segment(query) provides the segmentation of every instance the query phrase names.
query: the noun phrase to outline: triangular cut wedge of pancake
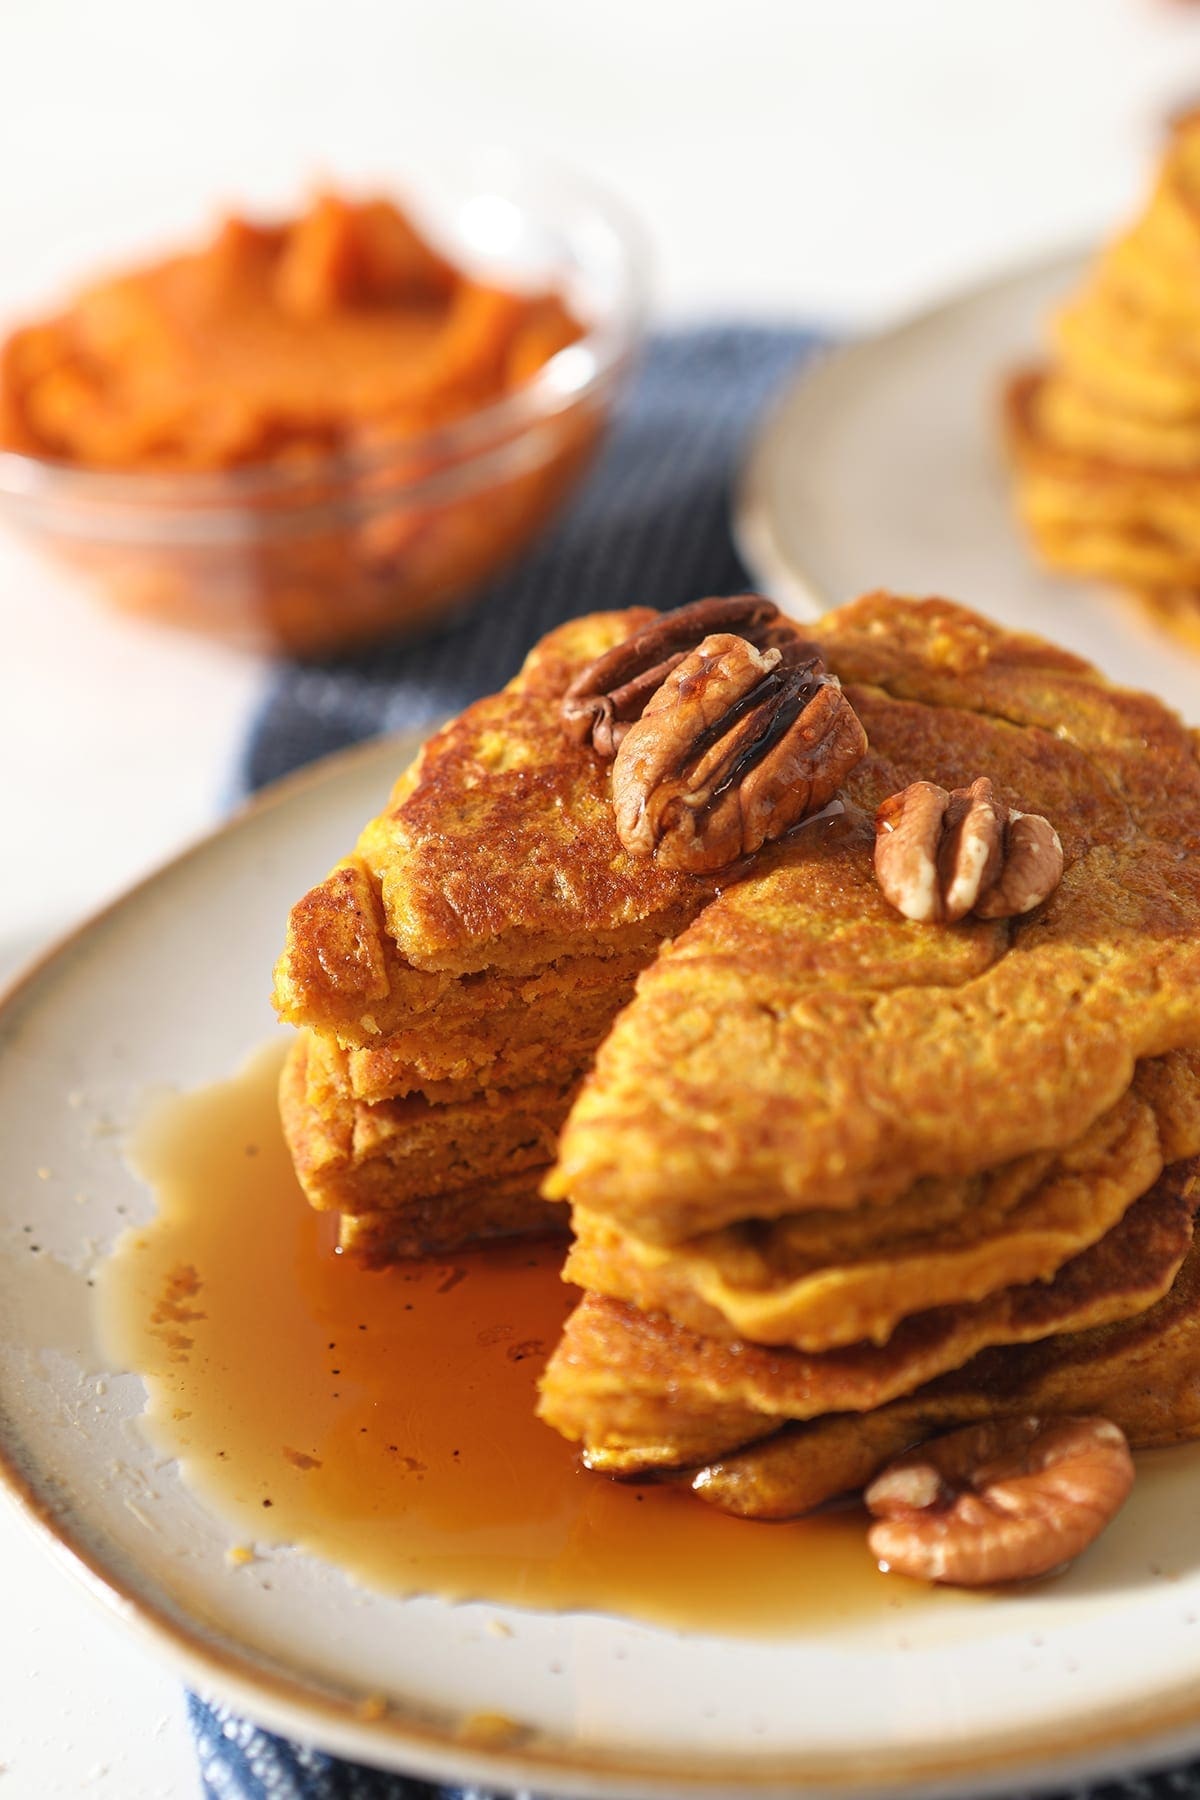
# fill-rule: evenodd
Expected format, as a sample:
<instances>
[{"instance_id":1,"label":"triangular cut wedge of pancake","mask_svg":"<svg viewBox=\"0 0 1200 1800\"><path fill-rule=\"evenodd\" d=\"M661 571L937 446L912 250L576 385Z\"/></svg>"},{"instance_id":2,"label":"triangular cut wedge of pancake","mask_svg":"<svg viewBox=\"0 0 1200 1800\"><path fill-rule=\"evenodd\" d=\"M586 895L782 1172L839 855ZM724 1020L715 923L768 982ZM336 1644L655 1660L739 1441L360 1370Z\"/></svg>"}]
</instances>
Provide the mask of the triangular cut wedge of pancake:
<instances>
[{"instance_id":1,"label":"triangular cut wedge of pancake","mask_svg":"<svg viewBox=\"0 0 1200 1800\"><path fill-rule=\"evenodd\" d=\"M716 882L630 857L616 836L608 764L565 732L559 714L564 690L586 664L656 616L639 608L576 620L546 636L503 692L480 701L432 737L349 856L293 907L275 981L276 1008L303 1033L280 1090L283 1123L301 1183L313 1205L342 1212L341 1246L373 1262L507 1232L546 1229L561 1213L536 1193L572 1093L641 967L705 904Z\"/></svg>"},{"instance_id":2,"label":"triangular cut wedge of pancake","mask_svg":"<svg viewBox=\"0 0 1200 1800\"><path fill-rule=\"evenodd\" d=\"M589 1466L613 1473L686 1466L769 1434L785 1421L815 1418L827 1413L872 1411L961 1365L992 1345L1029 1343L1134 1317L1154 1305L1169 1289L1192 1243L1194 1165L1175 1163L1099 1242L1063 1266L1052 1281L1009 1288L973 1305L937 1309L906 1318L886 1345L861 1344L819 1354L708 1339L610 1298L587 1295L571 1315L542 1379L540 1415L568 1438L582 1441Z\"/></svg>"},{"instance_id":3,"label":"triangular cut wedge of pancake","mask_svg":"<svg viewBox=\"0 0 1200 1800\"><path fill-rule=\"evenodd\" d=\"M1041 1152L977 1177L920 1181L907 1195L885 1207L785 1215L781 1220L745 1222L674 1246L649 1244L576 1207L573 1217L574 1240L565 1271L568 1281L668 1317L700 1335L822 1351L866 1340L884 1344L904 1317L936 1306L976 1301L1004 1287L1049 1279L1066 1261L1102 1237L1158 1176L1165 1162L1200 1151L1200 1054L1178 1051L1139 1068L1131 1090L1072 1147L1055 1155Z\"/></svg>"},{"instance_id":4,"label":"triangular cut wedge of pancake","mask_svg":"<svg viewBox=\"0 0 1200 1800\"><path fill-rule=\"evenodd\" d=\"M352 1064L357 1097L375 1100L432 1082L474 1077L485 1086L506 1054L528 1049L540 1020L546 1055L556 1052L580 1005L596 1012L606 994L619 1005L639 967L704 904L715 884L629 856L617 838L609 792L609 765L564 733L559 710L566 685L586 664L656 616L648 608L636 608L577 619L551 633L533 649L519 674L499 693L477 702L431 737L381 813L364 827L354 851L293 907L274 983L280 1016L371 1055ZM381 1093L383 1069L390 1068L391 1085Z\"/></svg>"}]
</instances>

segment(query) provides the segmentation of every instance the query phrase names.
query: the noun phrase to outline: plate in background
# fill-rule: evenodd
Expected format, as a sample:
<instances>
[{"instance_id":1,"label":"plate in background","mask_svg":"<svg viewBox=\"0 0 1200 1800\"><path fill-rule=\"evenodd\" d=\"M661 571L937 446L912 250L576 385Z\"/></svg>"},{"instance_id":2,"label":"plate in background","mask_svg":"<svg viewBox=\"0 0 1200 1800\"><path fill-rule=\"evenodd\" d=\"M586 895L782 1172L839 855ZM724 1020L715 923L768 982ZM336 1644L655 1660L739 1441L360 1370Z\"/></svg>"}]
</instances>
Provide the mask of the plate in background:
<instances>
[{"instance_id":1,"label":"plate in background","mask_svg":"<svg viewBox=\"0 0 1200 1800\"><path fill-rule=\"evenodd\" d=\"M1080 282L1088 261L1077 255L1044 263L956 298L886 333L833 353L799 378L768 419L744 467L735 504L735 532L742 555L763 589L801 617L811 617L870 589L946 595L1016 628L1039 633L1088 657L1116 681L1157 692L1192 721L1200 720L1200 658L1153 625L1132 600L1102 586L1055 576L1039 567L1017 521L1001 435L999 403L1006 372L1045 354L1049 316Z\"/></svg>"},{"instance_id":2,"label":"plate in background","mask_svg":"<svg viewBox=\"0 0 1200 1800\"><path fill-rule=\"evenodd\" d=\"M1200 1746L1200 1449L1145 1458L1134 1497L1100 1543L1064 1578L1000 1599L898 1594L881 1581L881 1602L775 1642L672 1632L593 1614L553 1614L371 1594L311 1555L265 1547L250 1568L229 1566L230 1527L196 1498L140 1431L141 1379L107 1368L94 1336L88 1274L128 1225L150 1216L152 1197L124 1162L120 1145L155 1090L191 1088L229 1076L275 1026L265 995L288 904L330 865L384 798L413 745L392 740L340 757L289 781L94 920L23 979L0 1007L0 1319L0 1482L48 1550L193 1684L277 1729L360 1759L440 1778L577 1795L958 1794L1113 1771ZM482 1712L519 1720L527 1735L507 1749L464 1742L462 1721Z\"/></svg>"}]
</instances>

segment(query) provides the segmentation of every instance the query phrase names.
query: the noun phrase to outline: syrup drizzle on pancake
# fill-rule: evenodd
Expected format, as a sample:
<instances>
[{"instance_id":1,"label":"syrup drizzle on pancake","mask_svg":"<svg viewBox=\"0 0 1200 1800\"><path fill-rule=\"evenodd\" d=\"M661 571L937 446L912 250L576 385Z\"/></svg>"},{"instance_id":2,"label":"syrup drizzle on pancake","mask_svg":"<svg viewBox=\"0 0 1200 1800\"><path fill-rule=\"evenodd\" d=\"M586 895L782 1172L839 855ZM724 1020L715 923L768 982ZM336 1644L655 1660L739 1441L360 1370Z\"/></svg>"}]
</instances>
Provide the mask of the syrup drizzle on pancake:
<instances>
[{"instance_id":1,"label":"syrup drizzle on pancake","mask_svg":"<svg viewBox=\"0 0 1200 1800\"><path fill-rule=\"evenodd\" d=\"M534 1417L535 1382L575 1296L559 1279L563 1242L529 1241L368 1274L333 1250L332 1224L304 1203L282 1141L274 1098L283 1049L272 1045L234 1079L159 1106L137 1137L133 1160L156 1191L158 1216L126 1234L97 1282L102 1327L115 1361L142 1374L149 1392L145 1424L160 1452L179 1458L188 1482L229 1522L231 1547L297 1543L375 1589L552 1609L602 1610L674 1627L772 1637L899 1606L964 1603L876 1573L858 1511L768 1527L723 1516L670 1486L619 1485L582 1471L570 1446Z\"/></svg>"}]
</instances>

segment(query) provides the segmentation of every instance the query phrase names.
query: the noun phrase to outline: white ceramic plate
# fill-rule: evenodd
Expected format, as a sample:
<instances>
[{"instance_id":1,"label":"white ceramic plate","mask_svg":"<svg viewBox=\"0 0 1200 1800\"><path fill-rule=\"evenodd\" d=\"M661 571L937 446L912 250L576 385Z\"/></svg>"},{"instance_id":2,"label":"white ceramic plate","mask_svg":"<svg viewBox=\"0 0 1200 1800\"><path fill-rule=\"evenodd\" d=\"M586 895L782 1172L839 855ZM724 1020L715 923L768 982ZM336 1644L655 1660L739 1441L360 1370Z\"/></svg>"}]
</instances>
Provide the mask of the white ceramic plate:
<instances>
[{"instance_id":1,"label":"white ceramic plate","mask_svg":"<svg viewBox=\"0 0 1200 1800\"><path fill-rule=\"evenodd\" d=\"M228 1075L274 1028L264 993L287 907L378 807L411 746L381 742L289 783L102 915L27 976L0 1008L0 1477L48 1549L198 1685L273 1726L351 1755L420 1773L573 1794L979 1791L1121 1767L1200 1744L1200 1456L1175 1451L1146 1462L1129 1508L1077 1570L1046 1588L988 1603L934 1595L771 1642L682 1635L598 1616L555 1616L376 1596L352 1586L339 1571L293 1551L267 1551L251 1569L226 1566L230 1534L152 1451L136 1424L143 1397L140 1379L106 1370L93 1337L87 1273L129 1222L149 1216L151 1198L122 1160L121 1138L154 1089L193 1087ZM463 1743L455 1727L475 1712L502 1713L529 1727L519 1748L487 1750ZM364 1720L354 1709L365 1693L387 1697L386 1716Z\"/></svg>"},{"instance_id":2,"label":"white ceramic plate","mask_svg":"<svg viewBox=\"0 0 1200 1800\"><path fill-rule=\"evenodd\" d=\"M744 469L736 504L736 531L742 553L764 589L801 616L813 615L873 588L949 596L1020 629L1034 630L1088 657L1116 680L1157 692L1194 722L1200 719L1200 656L1188 652L1142 616L1133 602L1102 588L1050 575L1038 567L1016 521L1000 433L999 397L1006 372L1045 353L1047 318L1078 282L1087 264L1075 256L1043 264L955 299L881 336L837 352L800 378L770 416Z\"/></svg>"}]
</instances>

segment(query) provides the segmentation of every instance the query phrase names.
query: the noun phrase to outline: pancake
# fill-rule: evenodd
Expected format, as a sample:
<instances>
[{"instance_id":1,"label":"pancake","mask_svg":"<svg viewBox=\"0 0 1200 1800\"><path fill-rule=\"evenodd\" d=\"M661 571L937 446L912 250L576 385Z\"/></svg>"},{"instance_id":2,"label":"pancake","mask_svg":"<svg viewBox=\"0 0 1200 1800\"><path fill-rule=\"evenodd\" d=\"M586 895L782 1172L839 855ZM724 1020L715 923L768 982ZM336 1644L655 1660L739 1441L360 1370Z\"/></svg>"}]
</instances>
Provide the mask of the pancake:
<instances>
[{"instance_id":1,"label":"pancake","mask_svg":"<svg viewBox=\"0 0 1200 1800\"><path fill-rule=\"evenodd\" d=\"M630 996L633 978L664 938L702 906L712 884L633 862L621 848L613 826L606 765L566 735L558 718L562 692L578 669L654 615L637 609L578 620L543 639L505 691L470 708L431 739L351 854L293 907L275 977L275 1007L306 1036L291 1058L281 1091L282 1118L299 1178L313 1206L354 1214L426 1207L413 1233L440 1245L494 1234L489 1184L520 1182L517 1210L499 1209L511 1229L543 1229L557 1214L527 1192L529 1172L546 1167L570 1096L615 1013ZM378 1262L390 1243L409 1255L407 1228L391 1223L374 1230L346 1227L344 1240ZM455 1194L441 1226L428 1203Z\"/></svg>"},{"instance_id":2,"label":"pancake","mask_svg":"<svg viewBox=\"0 0 1200 1800\"><path fill-rule=\"evenodd\" d=\"M1017 474L1019 510L1042 557L1053 567L1126 586L1163 622L1193 642L1200 641L1200 364L1195 351L1200 320L1200 114L1177 120L1150 200L1137 222L1100 256L1081 290L1055 322L1050 366L1019 372L1004 397L1006 429Z\"/></svg>"},{"instance_id":3,"label":"pancake","mask_svg":"<svg viewBox=\"0 0 1200 1800\"><path fill-rule=\"evenodd\" d=\"M290 1061L280 1094L284 1128L302 1187L313 1205L352 1216L405 1211L406 1217L342 1227L342 1245L375 1262L409 1254L417 1241L445 1246L556 1221L556 1211L530 1192L531 1176L547 1166L570 1098L616 1012L629 999L635 974L710 895L714 883L629 857L615 834L607 765L563 730L560 711L564 688L593 659L656 615L642 608L576 620L543 638L506 690L472 707L431 738L350 855L293 906L274 981L276 1010L306 1035Z\"/></svg>"},{"instance_id":4,"label":"pancake","mask_svg":"<svg viewBox=\"0 0 1200 1800\"><path fill-rule=\"evenodd\" d=\"M901 1317L939 1305L976 1300L1004 1286L1049 1279L1066 1260L1100 1238L1170 1162L1200 1153L1200 1052L1187 1050L1139 1065L1130 1092L1067 1151L1032 1155L985 1174L963 1179L925 1179L887 1207L790 1214L773 1221L748 1221L672 1246L649 1244L576 1207L572 1219L574 1239L564 1273L576 1285L661 1313L698 1334L820 1351L866 1339L884 1343Z\"/></svg>"},{"instance_id":5,"label":"pancake","mask_svg":"<svg viewBox=\"0 0 1200 1800\"><path fill-rule=\"evenodd\" d=\"M563 690L598 656L657 615L637 608L575 620L541 640L514 681L434 734L351 853L293 907L275 977L275 1005L307 1037L290 1061L280 1097L285 1131L303 1188L314 1206L353 1216L404 1211L405 1217L342 1227L342 1244L374 1261L412 1253L413 1242L464 1243L502 1229L544 1229L557 1213L530 1193L530 1176L547 1165L570 1097L642 966L707 901L715 883L629 856L615 834L607 764L563 730Z\"/></svg>"},{"instance_id":6,"label":"pancake","mask_svg":"<svg viewBox=\"0 0 1200 1800\"><path fill-rule=\"evenodd\" d=\"M1153 430L1154 446L1136 440L1147 435L1102 419L1094 421L1091 436L1110 440L1104 455L1081 448L1081 432L1071 429L1062 384L1036 370L1013 380L1007 399L1008 436L1021 474L1020 501L1022 515L1045 559L1051 566L1141 591L1167 587L1194 588L1200 577L1200 457L1189 464L1186 443Z\"/></svg>"},{"instance_id":7,"label":"pancake","mask_svg":"<svg viewBox=\"0 0 1200 1800\"><path fill-rule=\"evenodd\" d=\"M1119 1426L1135 1449L1160 1448L1200 1437L1200 1248L1193 1246L1169 1292L1156 1305L1135 1317L1076 1334L1064 1334L1031 1345L985 1351L957 1371L869 1415L833 1415L779 1431L752 1448L735 1452L689 1476L694 1491L709 1503L740 1516L770 1519L792 1517L865 1486L888 1460L929 1435L985 1419L1026 1416L1101 1415Z\"/></svg>"},{"instance_id":8,"label":"pancake","mask_svg":"<svg viewBox=\"0 0 1200 1800\"><path fill-rule=\"evenodd\" d=\"M383 1268L399 1260L442 1254L459 1248L466 1243L475 1244L499 1238L566 1234L568 1223L566 1210L543 1200L539 1194L540 1168L529 1173L489 1179L452 1191L374 1212L342 1214L338 1225L338 1248L368 1268Z\"/></svg>"},{"instance_id":9,"label":"pancake","mask_svg":"<svg viewBox=\"0 0 1200 1800\"><path fill-rule=\"evenodd\" d=\"M1077 1141L1129 1089L1136 1062L1200 1042L1200 775L1194 737L1155 699L1113 687L1080 659L941 601L910 602L873 594L826 617L814 634L867 729L871 750L849 779L846 812L805 825L722 891L639 979L635 998L617 1019L569 1116L546 1191L648 1243L673 1245L740 1220L888 1204L925 1177L962 1178ZM1066 865L1060 888L1033 914L937 929L898 919L874 880L872 815L881 801L918 778L963 787L985 771L1011 806L1048 816L1062 839Z\"/></svg>"},{"instance_id":10,"label":"pancake","mask_svg":"<svg viewBox=\"0 0 1200 1800\"><path fill-rule=\"evenodd\" d=\"M440 1012L435 1025L418 1017L406 1028L380 1037L370 1047L349 1047L345 1059L347 1083L354 1097L371 1102L418 1093L435 1102L467 1099L482 1087L512 1088L539 1081L565 1083L583 1073L617 1011L632 997L635 970L625 975L615 966L604 983L570 987L555 968L544 978L531 977L520 984L526 993L513 1007L484 1009L449 1020Z\"/></svg>"},{"instance_id":11,"label":"pancake","mask_svg":"<svg viewBox=\"0 0 1200 1800\"><path fill-rule=\"evenodd\" d=\"M387 935L377 884L360 856L349 856L290 910L286 947L276 966L274 1001L284 1021L331 1037L344 1048L390 1053L398 1066L408 1056L419 1076L427 1067L434 1079L444 1079L456 1060L469 1055L474 1034L484 1025L496 1033L496 1052L501 1053L510 1041L523 1042L544 1016L548 1041L557 1021L568 1017L577 999L587 1006L612 989L623 995L645 961L645 954L571 955L558 957L532 971L512 973L490 970L467 976L415 968L405 961Z\"/></svg>"},{"instance_id":12,"label":"pancake","mask_svg":"<svg viewBox=\"0 0 1200 1800\"><path fill-rule=\"evenodd\" d=\"M941 1183L925 1180L892 1206L846 1214L798 1214L767 1223L747 1222L675 1246L647 1245L576 1209L571 1222L575 1237L564 1275L579 1286L624 1300L643 1311L658 1311L699 1334L819 1352L865 1340L885 1344L902 1318L940 1305L975 1301L1006 1286L1049 1279L1069 1258L1100 1238L1159 1175L1163 1162L1153 1111L1130 1093L1092 1127L1078 1146L1056 1158L1032 1156L983 1176ZM847 1220L861 1228L875 1224L879 1234L847 1252L836 1248L837 1224ZM940 1189L959 1202L955 1216L930 1225L925 1199L941 1199ZM831 1242L819 1245L826 1222Z\"/></svg>"},{"instance_id":13,"label":"pancake","mask_svg":"<svg viewBox=\"0 0 1200 1800\"><path fill-rule=\"evenodd\" d=\"M644 960L705 901L713 883L628 855L615 834L607 764L564 732L559 713L567 683L590 661L655 616L646 607L576 619L552 632L531 652L521 672L502 692L474 704L430 739L380 815L363 829L354 856L292 910L287 944L276 975L276 1004L289 1021L339 1033L363 1028L363 1015L401 1024L409 999L389 1015L387 1003L414 973L464 977L484 971L528 977L561 958L640 955Z\"/></svg>"},{"instance_id":14,"label":"pancake","mask_svg":"<svg viewBox=\"0 0 1200 1800\"><path fill-rule=\"evenodd\" d=\"M517 1184L535 1227L555 1215L529 1201L526 1178L549 1161L566 1105L640 969L702 907L728 871L697 877L627 853L616 834L607 763L563 727L564 690L597 658L658 615L636 608L577 620L547 635L504 691L476 704L433 736L349 854L293 907L275 978L276 1009L308 1036L283 1085L282 1116L301 1182L313 1205L355 1215L415 1207L454 1194L456 1226L441 1233L430 1211L417 1228L422 1238L470 1240L473 1203L483 1237L493 1230L487 1183ZM374 1228L346 1226L342 1241L377 1260L411 1240L396 1220ZM797 635L769 603L753 600L751 609L782 642Z\"/></svg>"},{"instance_id":15,"label":"pancake","mask_svg":"<svg viewBox=\"0 0 1200 1800\"><path fill-rule=\"evenodd\" d=\"M539 1413L566 1437L582 1442L589 1467L617 1473L686 1466L766 1435L783 1421L816 1418L825 1413L869 1412L960 1366L986 1347L1034 1342L1127 1319L1147 1310L1168 1291L1192 1243L1194 1165L1175 1162L1100 1241L1063 1266L1051 1282L1010 1287L973 1305L943 1307L905 1318L885 1345L859 1344L818 1354L705 1338L619 1301L588 1294L571 1315L542 1379Z\"/></svg>"},{"instance_id":16,"label":"pancake","mask_svg":"<svg viewBox=\"0 0 1200 1800\"><path fill-rule=\"evenodd\" d=\"M1200 458L1200 418L1168 422L1150 421L1114 409L1060 374L1050 371L1025 378L1025 414L1015 422L1046 444L1085 461L1092 458L1113 469L1148 475L1194 477Z\"/></svg>"},{"instance_id":17,"label":"pancake","mask_svg":"<svg viewBox=\"0 0 1200 1800\"><path fill-rule=\"evenodd\" d=\"M464 1102L435 1106L418 1096L372 1105L356 1100L339 1084L336 1047L310 1034L300 1034L290 1050L280 1086L280 1107L284 1131L302 1188L314 1208L352 1214L425 1207L441 1196L460 1196L472 1189L484 1204L491 1184L543 1170L553 1155L556 1134L570 1104L574 1088L534 1085L502 1093L481 1093ZM561 1216L561 1209L543 1201L527 1213L539 1228ZM483 1235L494 1235L485 1203Z\"/></svg>"}]
</instances>

